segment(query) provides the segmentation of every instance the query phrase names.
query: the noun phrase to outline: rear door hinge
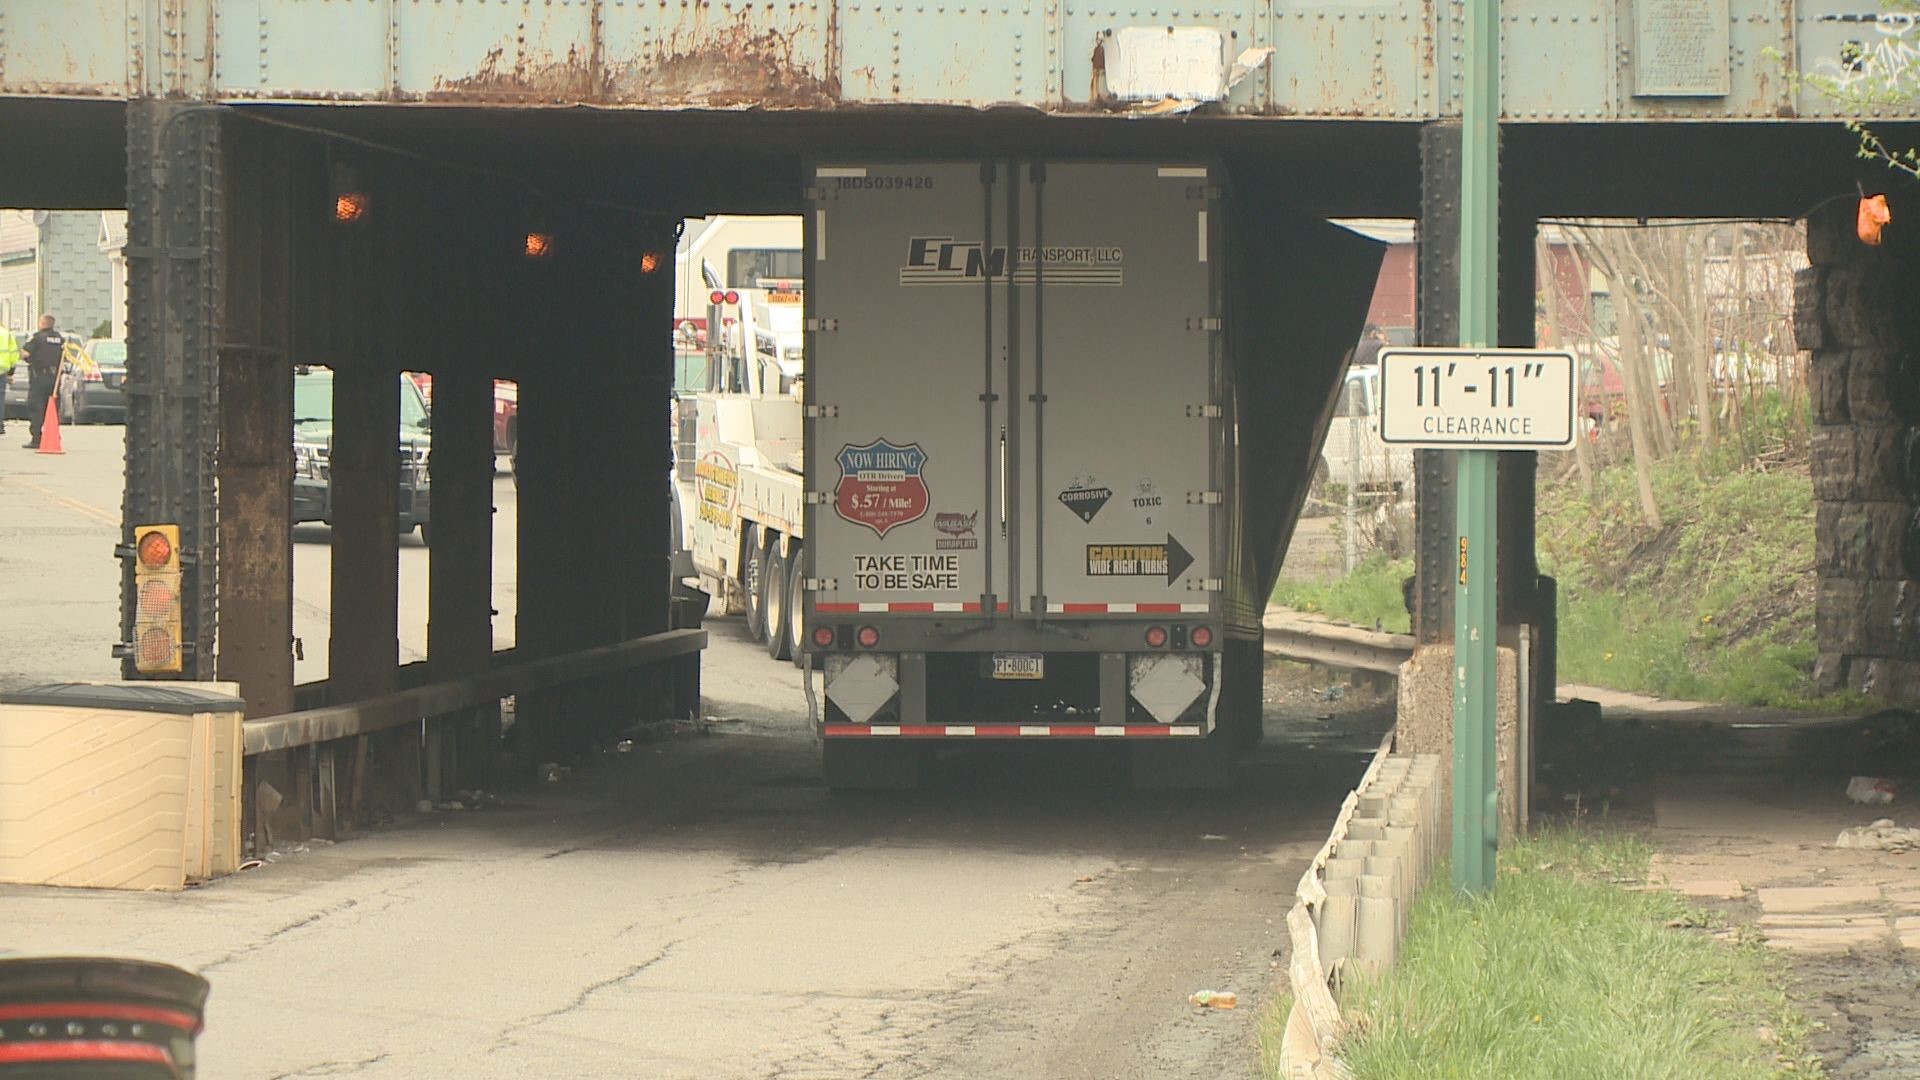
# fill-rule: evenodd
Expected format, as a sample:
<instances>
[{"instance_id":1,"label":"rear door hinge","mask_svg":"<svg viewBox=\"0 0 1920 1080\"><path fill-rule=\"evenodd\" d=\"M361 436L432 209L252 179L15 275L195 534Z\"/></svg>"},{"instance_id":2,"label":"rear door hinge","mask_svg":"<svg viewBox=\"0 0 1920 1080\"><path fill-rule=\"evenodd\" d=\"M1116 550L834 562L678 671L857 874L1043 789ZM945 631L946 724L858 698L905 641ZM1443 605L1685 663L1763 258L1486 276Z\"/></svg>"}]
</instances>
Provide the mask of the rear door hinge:
<instances>
[{"instance_id":1,"label":"rear door hinge","mask_svg":"<svg viewBox=\"0 0 1920 1080\"><path fill-rule=\"evenodd\" d=\"M1189 317L1186 321L1186 329L1193 331L1218 331L1222 329L1222 320L1217 317Z\"/></svg>"},{"instance_id":2,"label":"rear door hinge","mask_svg":"<svg viewBox=\"0 0 1920 1080\"><path fill-rule=\"evenodd\" d=\"M1194 491L1187 493L1185 502L1189 505L1220 505L1223 501L1223 494L1219 491Z\"/></svg>"},{"instance_id":3,"label":"rear door hinge","mask_svg":"<svg viewBox=\"0 0 1920 1080\"><path fill-rule=\"evenodd\" d=\"M804 406L803 415L807 419L836 418L840 415L837 405L825 404Z\"/></svg>"},{"instance_id":4,"label":"rear door hinge","mask_svg":"<svg viewBox=\"0 0 1920 1080\"><path fill-rule=\"evenodd\" d=\"M837 578L802 578L802 586L804 590L821 591L832 591L837 590L838 586Z\"/></svg>"},{"instance_id":5,"label":"rear door hinge","mask_svg":"<svg viewBox=\"0 0 1920 1080\"><path fill-rule=\"evenodd\" d=\"M839 326L837 318L812 317L805 320L805 329L814 332L834 332L838 330Z\"/></svg>"},{"instance_id":6,"label":"rear door hinge","mask_svg":"<svg viewBox=\"0 0 1920 1080\"><path fill-rule=\"evenodd\" d=\"M820 492L805 492L803 498L804 503L808 505L823 505L830 501L831 497L829 494Z\"/></svg>"},{"instance_id":7,"label":"rear door hinge","mask_svg":"<svg viewBox=\"0 0 1920 1080\"><path fill-rule=\"evenodd\" d=\"M1218 418L1224 415L1220 405L1194 405L1190 404L1185 407L1185 417L1190 418Z\"/></svg>"},{"instance_id":8,"label":"rear door hinge","mask_svg":"<svg viewBox=\"0 0 1920 1080\"><path fill-rule=\"evenodd\" d=\"M1187 584L1189 591L1210 592L1220 592L1224 590L1224 583L1222 578L1206 578L1198 580L1189 580Z\"/></svg>"}]
</instances>

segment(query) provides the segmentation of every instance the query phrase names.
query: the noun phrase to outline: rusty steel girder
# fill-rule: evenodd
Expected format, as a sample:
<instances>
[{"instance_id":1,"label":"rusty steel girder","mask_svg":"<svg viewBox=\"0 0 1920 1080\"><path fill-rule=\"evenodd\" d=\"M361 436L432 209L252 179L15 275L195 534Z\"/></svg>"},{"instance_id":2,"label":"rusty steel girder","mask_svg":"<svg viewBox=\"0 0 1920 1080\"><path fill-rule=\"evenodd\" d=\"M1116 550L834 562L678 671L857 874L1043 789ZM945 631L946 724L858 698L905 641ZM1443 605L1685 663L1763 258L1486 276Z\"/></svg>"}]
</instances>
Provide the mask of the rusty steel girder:
<instances>
[{"instance_id":1,"label":"rusty steel girder","mask_svg":"<svg viewBox=\"0 0 1920 1080\"><path fill-rule=\"evenodd\" d=\"M12 0L0 9L0 95L218 101L331 101L677 109L833 110L869 106L1015 107L1053 113L1179 114L1197 110L1275 117L1419 122L1460 115L1462 12L1458 4L1403 0L1357 5L1318 0L1232 0L1203 9L1127 6L1102 10L1056 4L1008 8L816 2L762 5L703 0L671 4L629 0L374 0L368 3L320 3L313 0ZM1835 118L1843 107L1789 77L1789 71L1854 78L1861 59L1910 53L1920 28L1858 0L1514 0L1503 17L1503 119L1508 123ZM1912 103L1878 108L1882 120L1920 117Z\"/></svg>"}]
</instances>

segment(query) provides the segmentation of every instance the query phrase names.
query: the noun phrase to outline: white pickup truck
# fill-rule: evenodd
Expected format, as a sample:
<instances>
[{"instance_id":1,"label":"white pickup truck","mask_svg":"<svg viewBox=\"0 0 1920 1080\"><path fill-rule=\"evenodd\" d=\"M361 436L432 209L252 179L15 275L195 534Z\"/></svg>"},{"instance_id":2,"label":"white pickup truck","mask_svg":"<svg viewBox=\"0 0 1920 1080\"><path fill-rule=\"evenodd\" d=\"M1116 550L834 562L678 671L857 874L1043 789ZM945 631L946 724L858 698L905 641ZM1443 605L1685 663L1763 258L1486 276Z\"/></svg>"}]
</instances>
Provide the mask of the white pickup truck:
<instances>
[{"instance_id":1,"label":"white pickup truck","mask_svg":"<svg viewBox=\"0 0 1920 1080\"><path fill-rule=\"evenodd\" d=\"M1413 482L1414 464L1413 450L1404 446L1387 447L1380 439L1378 415L1379 397L1379 367L1367 364L1349 369L1330 424L1314 479L1320 484L1333 483L1353 487L1357 494L1380 496L1410 491Z\"/></svg>"}]
</instances>

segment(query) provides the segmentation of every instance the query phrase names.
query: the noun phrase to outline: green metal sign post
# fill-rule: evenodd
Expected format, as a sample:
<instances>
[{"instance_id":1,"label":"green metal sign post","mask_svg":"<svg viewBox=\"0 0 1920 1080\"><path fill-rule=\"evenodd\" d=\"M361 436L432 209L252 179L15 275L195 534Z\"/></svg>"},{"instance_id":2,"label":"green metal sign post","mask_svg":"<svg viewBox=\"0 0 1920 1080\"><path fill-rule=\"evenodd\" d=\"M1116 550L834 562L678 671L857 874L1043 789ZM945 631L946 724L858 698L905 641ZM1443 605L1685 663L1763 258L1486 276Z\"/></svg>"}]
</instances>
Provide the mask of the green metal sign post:
<instances>
[{"instance_id":1,"label":"green metal sign post","mask_svg":"<svg viewBox=\"0 0 1920 1080\"><path fill-rule=\"evenodd\" d=\"M1497 450L1475 448L1458 452L1456 519L1459 545L1455 608L1452 875L1455 888L1469 892L1491 892L1495 884L1498 831L1495 732L1497 674L1495 538L1497 534ZM1467 349L1496 345L1500 76L1498 0L1466 0L1466 83L1463 107L1459 342Z\"/></svg>"},{"instance_id":2,"label":"green metal sign post","mask_svg":"<svg viewBox=\"0 0 1920 1080\"><path fill-rule=\"evenodd\" d=\"M1576 440L1576 365L1565 351L1496 348L1499 100L1498 0L1467 0L1467 79L1462 138L1460 347L1448 348L1386 348L1379 353L1379 435L1385 445L1458 450L1456 621L1454 637L1452 879L1456 888L1471 893L1489 893L1495 885L1499 814L1496 761L1497 641L1497 455L1501 452L1573 447Z\"/></svg>"}]
</instances>

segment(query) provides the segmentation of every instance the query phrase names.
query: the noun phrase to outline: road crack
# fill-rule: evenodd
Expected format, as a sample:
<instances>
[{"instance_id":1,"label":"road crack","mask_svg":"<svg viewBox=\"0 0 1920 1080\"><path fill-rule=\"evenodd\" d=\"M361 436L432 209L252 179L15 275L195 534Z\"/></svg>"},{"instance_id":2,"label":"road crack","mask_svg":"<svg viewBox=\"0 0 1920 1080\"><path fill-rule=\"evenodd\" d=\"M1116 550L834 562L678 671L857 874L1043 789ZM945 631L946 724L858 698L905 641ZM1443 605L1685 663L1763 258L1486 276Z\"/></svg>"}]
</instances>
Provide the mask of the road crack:
<instances>
[{"instance_id":1,"label":"road crack","mask_svg":"<svg viewBox=\"0 0 1920 1080\"><path fill-rule=\"evenodd\" d=\"M277 1074L272 1080L295 1080L299 1078L344 1075L366 1068L384 1061L391 1055L388 1051L383 1051L369 1058L339 1061L332 1060L319 1063L294 1072Z\"/></svg>"},{"instance_id":2,"label":"road crack","mask_svg":"<svg viewBox=\"0 0 1920 1080\"><path fill-rule=\"evenodd\" d=\"M669 942L653 955L623 969L615 974L585 986L568 1002L556 1008L538 1013L516 1021L500 1032L489 1050L489 1054L497 1053L507 1048L518 1034L585 1007L593 996L634 978L667 959L682 942L677 940Z\"/></svg>"}]
</instances>

